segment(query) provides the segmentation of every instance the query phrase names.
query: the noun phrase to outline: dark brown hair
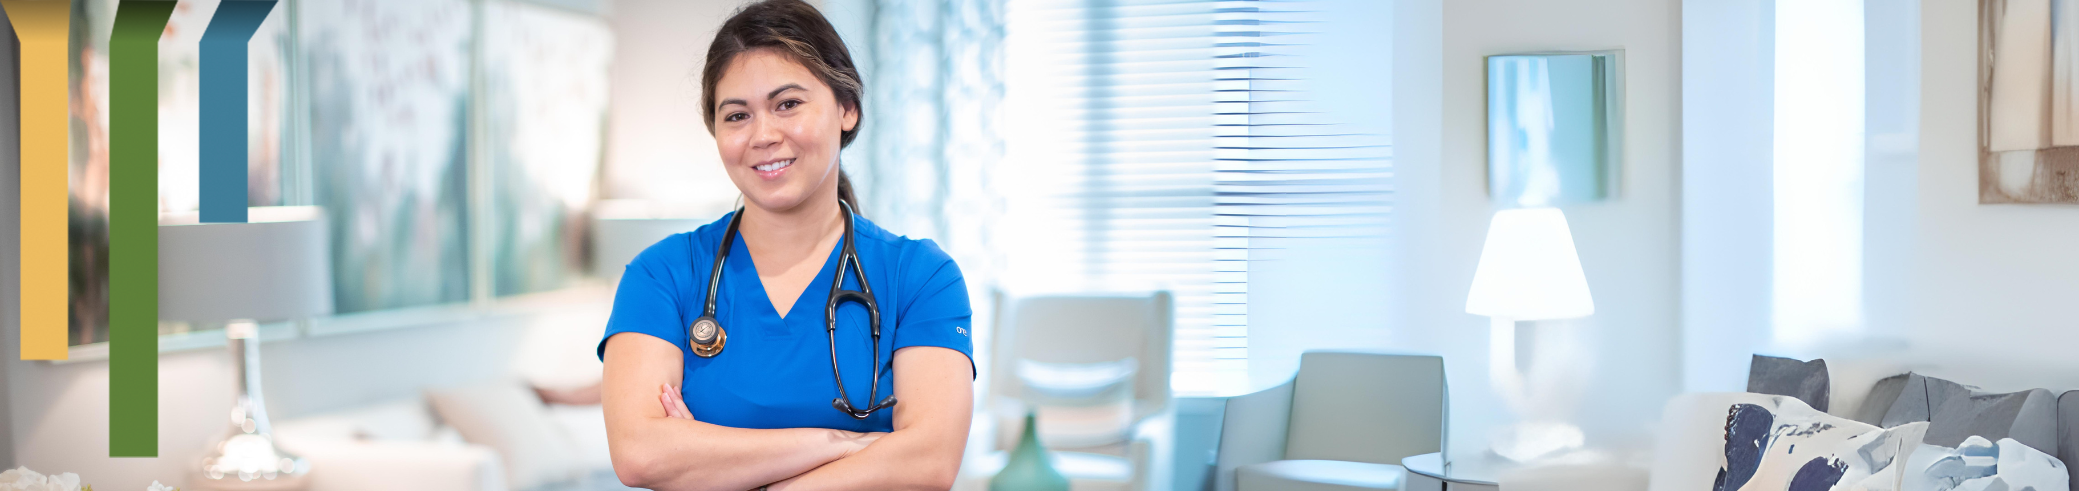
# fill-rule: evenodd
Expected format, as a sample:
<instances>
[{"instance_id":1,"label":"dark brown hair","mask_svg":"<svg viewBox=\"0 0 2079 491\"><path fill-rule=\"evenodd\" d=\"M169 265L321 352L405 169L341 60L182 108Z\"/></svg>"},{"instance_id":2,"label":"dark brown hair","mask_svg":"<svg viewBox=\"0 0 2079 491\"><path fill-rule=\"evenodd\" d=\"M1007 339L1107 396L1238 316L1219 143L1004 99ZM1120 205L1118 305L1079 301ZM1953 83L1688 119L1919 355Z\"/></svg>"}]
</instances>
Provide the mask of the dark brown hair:
<instances>
[{"instance_id":1,"label":"dark brown hair","mask_svg":"<svg viewBox=\"0 0 2079 491\"><path fill-rule=\"evenodd\" d=\"M840 148L846 147L855 139L865 119L861 104L863 84L846 46L836 30L816 8L801 0L761 0L743 6L720 27L708 50L702 77L702 109L705 123L712 136L717 113L715 89L725 70L739 54L760 49L772 49L787 56L807 69L832 90L840 106L859 114L859 119L852 129L841 131ZM859 206L849 178L841 168L838 187L839 199L859 214Z\"/></svg>"}]
</instances>

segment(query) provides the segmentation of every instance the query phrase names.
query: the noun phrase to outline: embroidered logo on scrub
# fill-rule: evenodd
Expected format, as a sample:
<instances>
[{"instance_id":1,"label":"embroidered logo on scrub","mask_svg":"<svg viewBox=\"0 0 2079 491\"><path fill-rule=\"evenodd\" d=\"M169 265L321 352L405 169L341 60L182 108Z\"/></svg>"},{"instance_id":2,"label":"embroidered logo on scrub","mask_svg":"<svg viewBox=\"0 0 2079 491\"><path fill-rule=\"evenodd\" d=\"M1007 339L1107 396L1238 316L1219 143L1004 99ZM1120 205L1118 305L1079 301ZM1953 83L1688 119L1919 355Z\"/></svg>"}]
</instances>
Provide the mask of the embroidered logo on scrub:
<instances>
[{"instance_id":1,"label":"embroidered logo on scrub","mask_svg":"<svg viewBox=\"0 0 2079 491\"><path fill-rule=\"evenodd\" d=\"M970 335L964 327L956 326L956 332L964 336Z\"/></svg>"}]
</instances>

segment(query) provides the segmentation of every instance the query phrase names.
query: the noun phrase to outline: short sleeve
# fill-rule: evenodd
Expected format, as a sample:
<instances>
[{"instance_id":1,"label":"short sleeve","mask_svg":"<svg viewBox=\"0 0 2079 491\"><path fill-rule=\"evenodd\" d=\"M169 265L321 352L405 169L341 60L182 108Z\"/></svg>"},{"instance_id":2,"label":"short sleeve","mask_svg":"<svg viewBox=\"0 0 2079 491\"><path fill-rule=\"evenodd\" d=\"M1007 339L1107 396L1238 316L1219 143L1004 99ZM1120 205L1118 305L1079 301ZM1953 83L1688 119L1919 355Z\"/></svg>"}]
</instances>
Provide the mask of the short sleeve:
<instances>
[{"instance_id":1,"label":"short sleeve","mask_svg":"<svg viewBox=\"0 0 2079 491\"><path fill-rule=\"evenodd\" d=\"M928 239L914 245L922 249L903 270L904 286L911 286L898 316L894 342L894 350L915 346L931 346L951 349L968 356L973 371L972 312L964 278L955 262Z\"/></svg>"},{"instance_id":2,"label":"short sleeve","mask_svg":"<svg viewBox=\"0 0 2079 491\"><path fill-rule=\"evenodd\" d=\"M597 348L598 355L603 362L606 341L617 334L631 332L645 334L659 338L678 346L681 350L689 352L687 335L681 323L683 312L670 274L661 258L684 248L673 246L672 242L683 242L690 239L682 234L673 236L647 249L626 267L614 296L613 305L605 331Z\"/></svg>"}]
</instances>

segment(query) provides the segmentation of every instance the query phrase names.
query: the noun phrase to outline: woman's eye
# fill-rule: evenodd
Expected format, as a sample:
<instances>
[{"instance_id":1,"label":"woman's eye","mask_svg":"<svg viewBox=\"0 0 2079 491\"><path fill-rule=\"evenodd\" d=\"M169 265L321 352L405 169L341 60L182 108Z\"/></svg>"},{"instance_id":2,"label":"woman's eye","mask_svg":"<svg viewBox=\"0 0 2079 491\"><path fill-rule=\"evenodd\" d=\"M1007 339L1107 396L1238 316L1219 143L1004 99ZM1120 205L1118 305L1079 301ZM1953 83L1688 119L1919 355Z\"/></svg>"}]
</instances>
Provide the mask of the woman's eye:
<instances>
[{"instance_id":1,"label":"woman's eye","mask_svg":"<svg viewBox=\"0 0 2079 491\"><path fill-rule=\"evenodd\" d=\"M738 112L736 113L731 113L725 116L723 119L726 122L733 122L740 121L748 117L745 113Z\"/></svg>"},{"instance_id":2,"label":"woman's eye","mask_svg":"<svg viewBox=\"0 0 2079 491\"><path fill-rule=\"evenodd\" d=\"M788 100L782 102L779 106L779 110L789 110L799 106L802 102L798 100Z\"/></svg>"}]
</instances>

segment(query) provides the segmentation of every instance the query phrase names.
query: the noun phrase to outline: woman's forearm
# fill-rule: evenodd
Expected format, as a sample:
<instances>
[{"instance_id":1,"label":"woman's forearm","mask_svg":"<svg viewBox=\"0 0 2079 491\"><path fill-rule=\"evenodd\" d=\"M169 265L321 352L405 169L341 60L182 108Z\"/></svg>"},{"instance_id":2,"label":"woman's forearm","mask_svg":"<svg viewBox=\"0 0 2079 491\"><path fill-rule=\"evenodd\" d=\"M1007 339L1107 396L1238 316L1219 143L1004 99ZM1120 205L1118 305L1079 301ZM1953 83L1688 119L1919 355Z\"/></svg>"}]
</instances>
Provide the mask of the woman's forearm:
<instances>
[{"instance_id":1,"label":"woman's forearm","mask_svg":"<svg viewBox=\"0 0 2079 491\"><path fill-rule=\"evenodd\" d=\"M685 419L660 417L634 421L623 421L611 447L616 472L626 485L664 491L724 490L735 491L750 489L803 473L841 458L858 448L856 434L833 430L810 428L780 429L747 429L727 427Z\"/></svg>"},{"instance_id":2,"label":"woman's forearm","mask_svg":"<svg viewBox=\"0 0 2079 491\"><path fill-rule=\"evenodd\" d=\"M792 479L773 485L772 491L869 490L948 490L957 477L963 446L942 444L948 439L959 439L965 436L933 435L918 431L896 431L880 438L864 450L813 469Z\"/></svg>"},{"instance_id":3,"label":"woman's forearm","mask_svg":"<svg viewBox=\"0 0 2079 491\"><path fill-rule=\"evenodd\" d=\"M774 491L845 490L945 490L951 488L957 478L971 419L972 378L971 364L964 354L949 349L932 347L911 347L896 351L893 359L896 393L901 403L893 408L894 431L878 438L865 449L774 486Z\"/></svg>"},{"instance_id":4,"label":"woman's forearm","mask_svg":"<svg viewBox=\"0 0 2079 491\"><path fill-rule=\"evenodd\" d=\"M850 454L872 441L868 435L818 428L772 429L732 428L696 421L676 395L682 366L678 347L652 336L624 333L610 337L606 347L603 402L614 471L625 485L666 491L709 490L742 491L800 474Z\"/></svg>"}]
</instances>

